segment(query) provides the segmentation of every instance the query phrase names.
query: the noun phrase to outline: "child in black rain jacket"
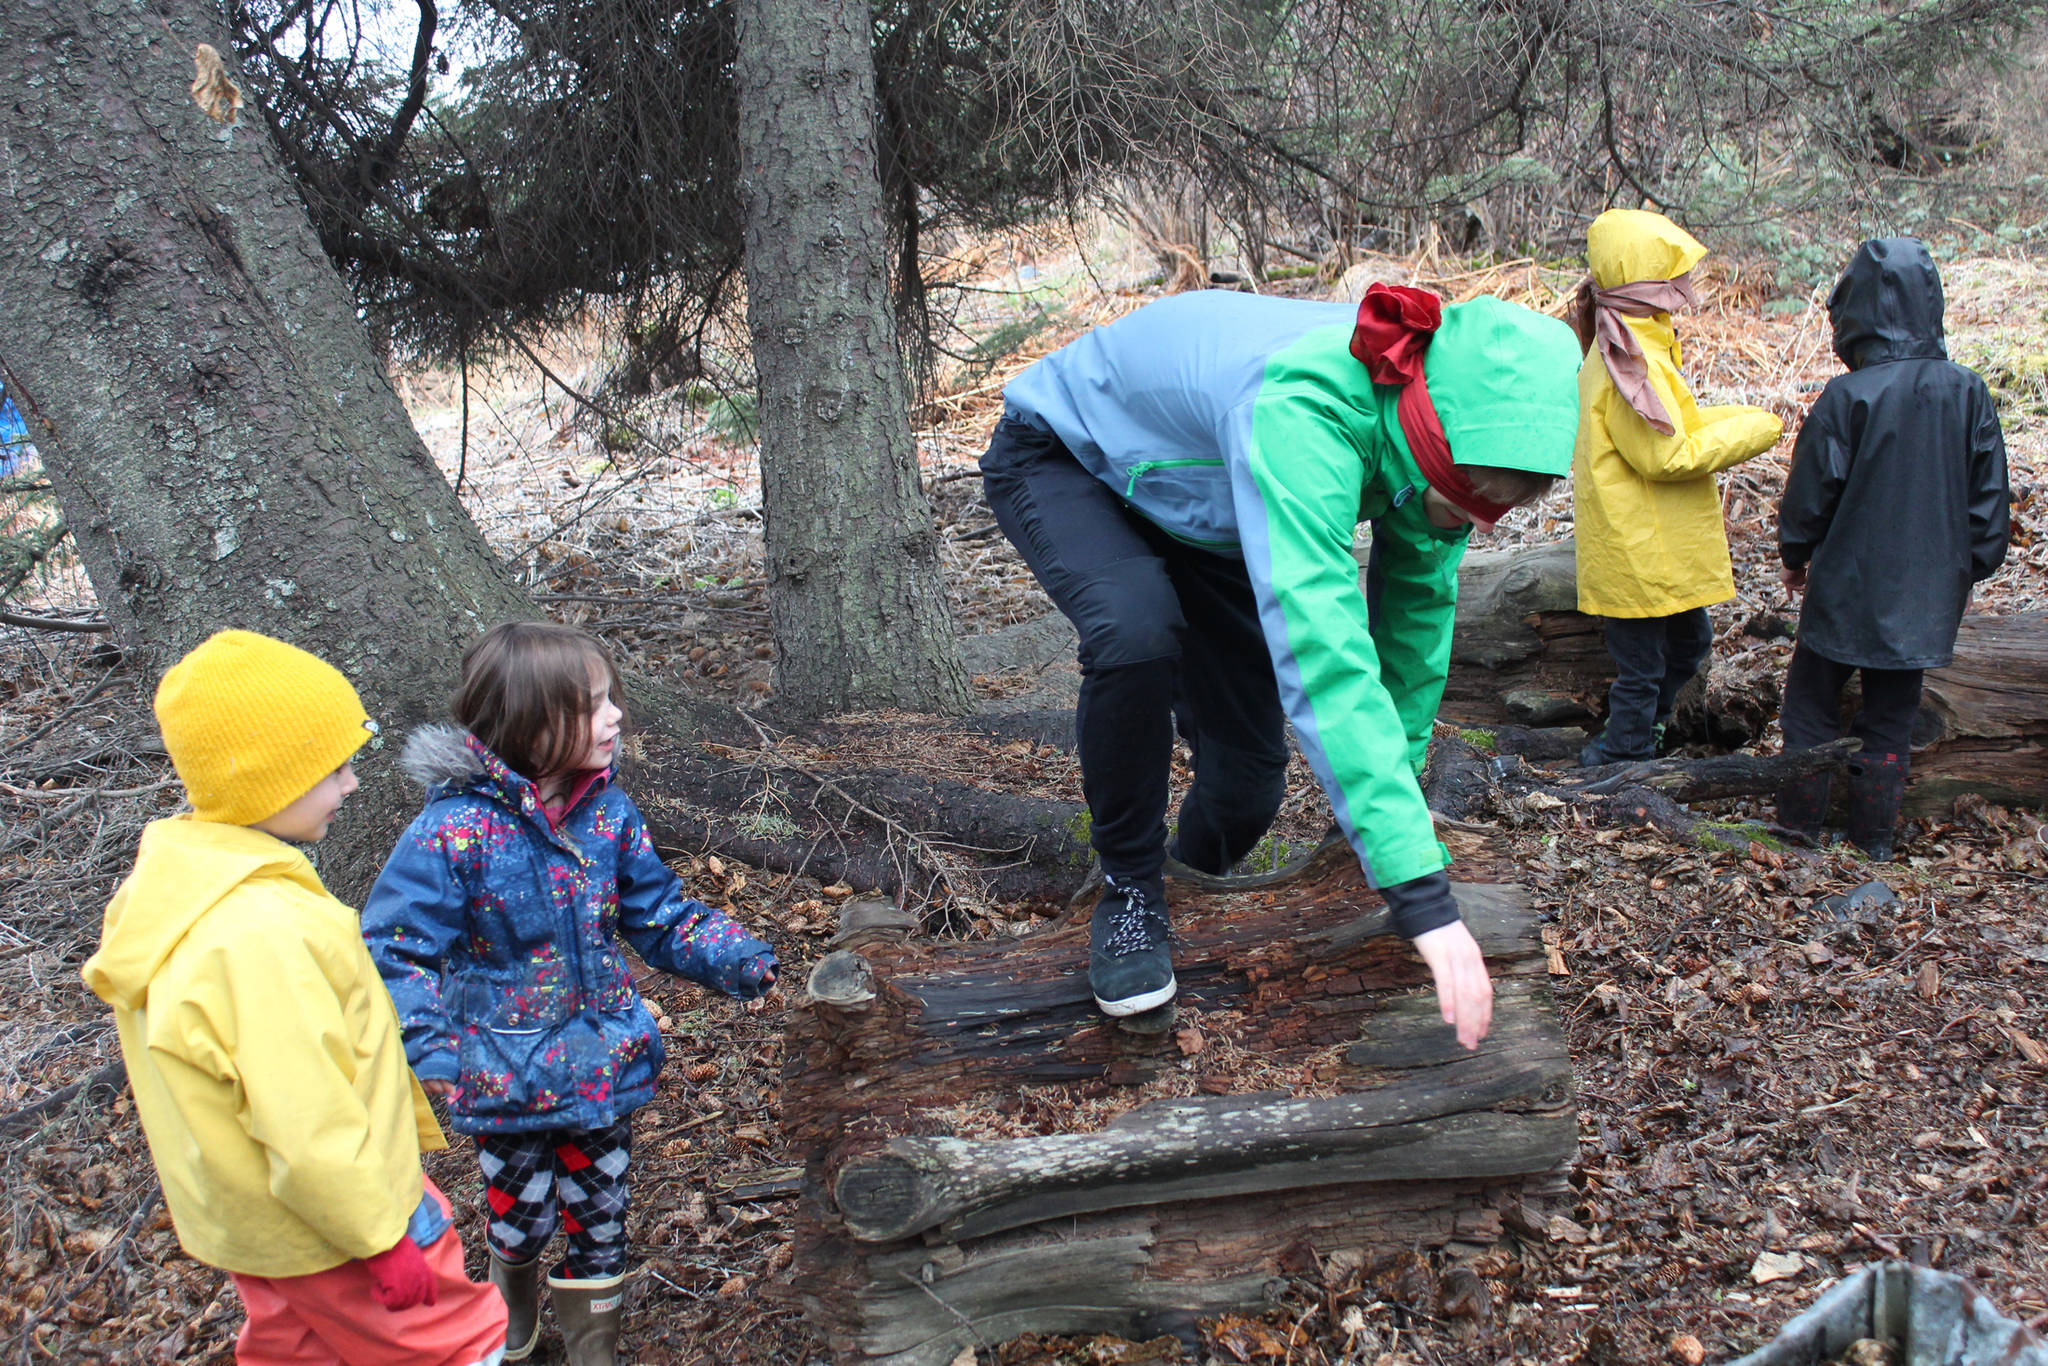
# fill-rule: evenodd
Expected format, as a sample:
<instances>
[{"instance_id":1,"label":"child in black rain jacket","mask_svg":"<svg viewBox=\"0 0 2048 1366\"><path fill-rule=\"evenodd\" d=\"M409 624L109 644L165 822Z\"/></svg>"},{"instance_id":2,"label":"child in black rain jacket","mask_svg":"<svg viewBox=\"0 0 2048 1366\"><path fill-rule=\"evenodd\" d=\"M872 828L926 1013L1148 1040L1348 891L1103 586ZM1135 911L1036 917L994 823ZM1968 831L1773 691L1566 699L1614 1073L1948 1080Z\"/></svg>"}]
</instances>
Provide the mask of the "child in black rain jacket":
<instances>
[{"instance_id":1,"label":"child in black rain jacket","mask_svg":"<svg viewBox=\"0 0 2048 1366\"><path fill-rule=\"evenodd\" d=\"M1925 669L1947 666L1972 587L2001 566L2007 550L2009 489L2001 428L1992 398L1978 374L1946 359L1940 277L1924 243L1911 237L1867 240L1856 250L1828 299L1836 355L1851 371L1829 382L1797 436L1791 473L1779 510L1780 573L1788 590L1805 594L1781 715L1787 752L1819 745L1842 734L1840 695L1851 674L1861 669L1862 704L1848 730L1863 743L1848 767L1847 836L1874 860L1889 860ZM1778 795L1779 824L1816 837L1828 811L1831 777L1824 773L1789 784Z\"/></svg>"}]
</instances>

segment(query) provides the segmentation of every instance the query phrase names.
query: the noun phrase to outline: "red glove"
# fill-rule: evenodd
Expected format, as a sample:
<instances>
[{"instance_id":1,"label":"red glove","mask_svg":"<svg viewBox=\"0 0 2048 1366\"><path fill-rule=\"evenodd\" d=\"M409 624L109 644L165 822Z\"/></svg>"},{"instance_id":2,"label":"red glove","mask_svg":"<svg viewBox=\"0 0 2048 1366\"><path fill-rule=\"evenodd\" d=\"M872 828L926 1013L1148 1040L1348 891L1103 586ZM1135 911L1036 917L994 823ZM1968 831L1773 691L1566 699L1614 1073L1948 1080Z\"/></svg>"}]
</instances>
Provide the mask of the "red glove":
<instances>
[{"instance_id":1,"label":"red glove","mask_svg":"<svg viewBox=\"0 0 2048 1366\"><path fill-rule=\"evenodd\" d=\"M435 1279L419 1247L408 1237L402 1237L390 1250L362 1260L373 1279L373 1295L387 1311L400 1312L422 1304L433 1305L436 1301Z\"/></svg>"}]
</instances>

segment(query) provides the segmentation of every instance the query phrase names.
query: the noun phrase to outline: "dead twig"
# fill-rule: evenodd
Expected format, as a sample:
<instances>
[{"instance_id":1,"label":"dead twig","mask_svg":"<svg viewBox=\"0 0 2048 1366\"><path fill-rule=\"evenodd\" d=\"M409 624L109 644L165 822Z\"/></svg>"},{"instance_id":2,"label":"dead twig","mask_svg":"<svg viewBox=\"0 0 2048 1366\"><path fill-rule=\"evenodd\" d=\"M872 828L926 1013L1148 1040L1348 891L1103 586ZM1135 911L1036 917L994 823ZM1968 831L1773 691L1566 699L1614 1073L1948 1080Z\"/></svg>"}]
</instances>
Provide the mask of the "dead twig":
<instances>
[{"instance_id":1,"label":"dead twig","mask_svg":"<svg viewBox=\"0 0 2048 1366\"><path fill-rule=\"evenodd\" d=\"M103 619L93 619L79 620L31 615L0 610L0 623L27 629L67 632L100 633L110 631L110 623Z\"/></svg>"},{"instance_id":2,"label":"dead twig","mask_svg":"<svg viewBox=\"0 0 2048 1366\"><path fill-rule=\"evenodd\" d=\"M0 1134L33 1127L49 1116L60 1111L81 1095L90 1103L98 1091L117 1092L126 1084L125 1062L117 1060L103 1066L82 1079L62 1087L30 1105L0 1115Z\"/></svg>"}]
</instances>

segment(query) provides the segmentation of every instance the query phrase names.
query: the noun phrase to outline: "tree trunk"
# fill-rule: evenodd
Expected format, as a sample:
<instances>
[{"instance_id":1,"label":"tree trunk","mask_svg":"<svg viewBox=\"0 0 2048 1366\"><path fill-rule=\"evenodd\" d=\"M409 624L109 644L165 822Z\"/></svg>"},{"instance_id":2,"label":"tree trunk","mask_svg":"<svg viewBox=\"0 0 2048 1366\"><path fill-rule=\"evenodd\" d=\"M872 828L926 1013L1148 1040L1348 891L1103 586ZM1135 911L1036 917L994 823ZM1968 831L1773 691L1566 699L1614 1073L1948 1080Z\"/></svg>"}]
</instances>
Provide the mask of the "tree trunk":
<instances>
[{"instance_id":1,"label":"tree trunk","mask_svg":"<svg viewBox=\"0 0 2048 1366\"><path fill-rule=\"evenodd\" d=\"M0 157L11 195L0 225L0 374L25 415L93 585L134 666L148 680L212 631L234 625L290 639L326 657L356 682L388 739L441 709L461 643L499 619L533 612L475 529L413 429L258 120L223 126L203 115L190 94L196 43L230 50L215 7L195 0L20 1L8 10L13 90L0 114ZM386 819L344 821L336 837L388 848L390 814L413 804L382 755L365 752L363 805L383 809Z\"/></svg>"},{"instance_id":2,"label":"tree trunk","mask_svg":"<svg viewBox=\"0 0 2048 1366\"><path fill-rule=\"evenodd\" d=\"M1303 1256L1359 1248L1369 1256L1492 1238L1505 1212L1553 1194L1577 1147L1570 1065L1533 910L1518 887L1484 881L1513 873L1506 849L1455 832L1459 901L1497 979L1494 1031L1477 1053L1459 1048L1428 993L1428 971L1396 935L1341 838L1283 876L1170 880L1180 997L1173 1006L1119 1024L1095 1013L1086 980L1087 924L1078 920L1002 944L936 944L884 928L847 931L789 1014L781 1120L807 1164L793 1285L840 1360L943 1366L965 1348L1031 1331L1150 1334L1199 1314L1259 1306L1267 1281Z\"/></svg>"},{"instance_id":3,"label":"tree trunk","mask_svg":"<svg viewBox=\"0 0 2048 1366\"><path fill-rule=\"evenodd\" d=\"M797 717L890 706L922 711L965 713L972 704L940 583L934 518L923 494L886 276L886 243L876 151L870 7L843 0L739 0L735 76L748 208L746 255L749 318L759 384L764 515L780 709Z\"/></svg>"}]
</instances>

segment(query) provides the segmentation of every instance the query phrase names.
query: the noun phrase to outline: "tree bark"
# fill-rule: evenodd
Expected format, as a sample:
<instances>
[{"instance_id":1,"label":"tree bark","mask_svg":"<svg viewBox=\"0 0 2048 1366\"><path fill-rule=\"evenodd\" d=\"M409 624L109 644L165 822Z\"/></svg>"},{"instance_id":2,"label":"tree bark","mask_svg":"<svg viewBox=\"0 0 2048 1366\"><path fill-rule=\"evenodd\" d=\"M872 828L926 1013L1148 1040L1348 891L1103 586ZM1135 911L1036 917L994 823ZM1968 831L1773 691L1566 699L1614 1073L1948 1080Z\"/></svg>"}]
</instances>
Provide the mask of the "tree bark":
<instances>
[{"instance_id":1,"label":"tree bark","mask_svg":"<svg viewBox=\"0 0 2048 1366\"><path fill-rule=\"evenodd\" d=\"M1180 997L1170 1009L1119 1024L1096 1014L1086 980L1088 926L1079 917L1005 944L941 944L882 927L846 932L842 949L820 962L788 1019L781 1120L807 1168L797 1232L796 1293L841 1360L943 1366L964 1348L1030 1331L1150 1334L1184 1316L1258 1306L1268 1281L1302 1253L1354 1248L1377 1254L1496 1237L1503 1212L1552 1197L1577 1145L1569 1056L1551 995L1535 914L1518 887L1488 881L1513 873L1507 848L1451 831L1463 882L1455 892L1496 978L1495 1030L1476 1053L1459 1048L1428 994L1428 971L1396 936L1341 838L1279 876L1169 879Z\"/></svg>"},{"instance_id":2,"label":"tree bark","mask_svg":"<svg viewBox=\"0 0 2048 1366\"><path fill-rule=\"evenodd\" d=\"M886 276L886 243L876 149L870 7L847 0L739 0L735 70L746 197L748 313L759 384L764 511L779 711L798 717L891 706L948 713L969 711L972 701L942 591L932 513L922 490Z\"/></svg>"},{"instance_id":3,"label":"tree bark","mask_svg":"<svg viewBox=\"0 0 2048 1366\"><path fill-rule=\"evenodd\" d=\"M1911 775L1905 807L1908 816L1948 816L1958 795L1972 792L2005 805L2048 807L2048 612L2002 616L1968 616L1961 623L1952 664L1926 674L1922 706L1915 725Z\"/></svg>"},{"instance_id":4,"label":"tree bark","mask_svg":"<svg viewBox=\"0 0 2048 1366\"><path fill-rule=\"evenodd\" d=\"M196 43L230 51L216 8L197 0L21 1L7 15L14 88L0 114L0 158L11 196L0 222L0 375L24 413L100 601L134 667L150 678L211 632L232 625L286 638L317 652L352 677L387 738L440 711L461 643L498 620L533 611L475 529L412 427L259 122L212 123L190 97ZM338 842L388 847L391 817L414 803L383 754L365 752L357 817L336 828Z\"/></svg>"},{"instance_id":5,"label":"tree bark","mask_svg":"<svg viewBox=\"0 0 2048 1366\"><path fill-rule=\"evenodd\" d=\"M38 0L9 12L20 88L0 113L0 159L14 196L0 223L0 375L26 416L96 592L134 669L147 681L213 630L233 625L293 640L338 665L357 685L384 735L358 762L365 785L320 851L323 874L344 897L366 888L420 794L389 762L407 729L441 714L463 644L497 621L536 613L478 533L415 433L258 122L213 124L188 95L197 42L229 50L214 9L198 0L155 6L103 0L79 9ZM717 750L757 743L738 715L638 681L633 690L657 728L643 800L670 848L714 845L767 863L920 892L987 862L996 893L1024 874L1062 886L1079 877L1086 846L1068 808L884 775L832 775L845 800L798 775L780 784L802 818L778 828L745 803L771 785ZM969 841L1010 853L920 861L903 835L957 827ZM845 626L894 637L887 618ZM897 822L893 831L853 810L855 802Z\"/></svg>"}]
</instances>

